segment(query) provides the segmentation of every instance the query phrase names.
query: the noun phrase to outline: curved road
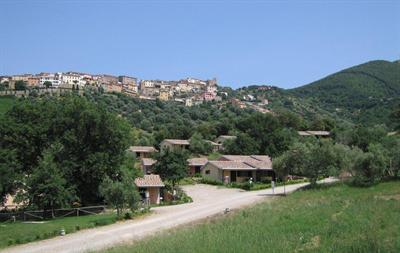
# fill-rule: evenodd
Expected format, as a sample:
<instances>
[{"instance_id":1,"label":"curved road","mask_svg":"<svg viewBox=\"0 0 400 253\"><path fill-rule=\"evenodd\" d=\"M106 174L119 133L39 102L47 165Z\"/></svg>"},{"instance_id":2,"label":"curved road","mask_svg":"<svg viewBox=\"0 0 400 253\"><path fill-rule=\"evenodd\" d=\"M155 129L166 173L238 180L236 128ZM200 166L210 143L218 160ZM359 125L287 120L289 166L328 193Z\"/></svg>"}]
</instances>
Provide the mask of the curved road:
<instances>
[{"instance_id":1,"label":"curved road","mask_svg":"<svg viewBox=\"0 0 400 253\"><path fill-rule=\"evenodd\" d=\"M93 251L104 249L120 243L131 242L164 230L203 219L214 215L223 213L225 208L236 209L248 205L272 198L272 190L268 189L248 192L236 189L219 188L215 186L197 184L199 185L182 186L188 195L193 198L193 202L186 204L152 208L152 214L148 216L135 220L117 223L112 225L91 229L81 231L61 237L30 243L5 249L0 252L17 253L38 253L46 252L69 253ZM292 185L286 186L286 192L292 192L308 184L306 183ZM276 187L275 193L283 193L283 187Z\"/></svg>"}]
</instances>

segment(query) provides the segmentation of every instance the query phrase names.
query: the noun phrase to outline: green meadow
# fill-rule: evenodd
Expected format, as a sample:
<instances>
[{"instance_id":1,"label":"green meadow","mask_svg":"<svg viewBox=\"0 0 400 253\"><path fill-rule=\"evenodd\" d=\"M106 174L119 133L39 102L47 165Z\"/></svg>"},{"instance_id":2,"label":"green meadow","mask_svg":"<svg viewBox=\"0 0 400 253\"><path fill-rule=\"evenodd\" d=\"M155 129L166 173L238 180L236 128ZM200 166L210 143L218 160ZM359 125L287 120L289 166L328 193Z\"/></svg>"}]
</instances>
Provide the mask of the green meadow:
<instances>
[{"instance_id":1,"label":"green meadow","mask_svg":"<svg viewBox=\"0 0 400 253\"><path fill-rule=\"evenodd\" d=\"M192 225L171 230L128 245L123 245L104 251L108 253L161 252L165 253L188 252L355 252L400 252L400 182L387 182L367 188L356 188L341 184L296 192L285 197L278 197L273 201L262 203L250 208L230 213L224 216L210 219L199 225Z\"/></svg>"},{"instance_id":2,"label":"green meadow","mask_svg":"<svg viewBox=\"0 0 400 253\"><path fill-rule=\"evenodd\" d=\"M64 229L67 234L72 233L87 228L93 228L99 226L108 225L116 222L117 218L116 214L100 214L96 215L92 215L73 217L60 218L52 220L47 220L42 223L25 223L21 222L9 223L0 223L0 249L8 246L46 239L60 235L61 229Z\"/></svg>"}]
</instances>

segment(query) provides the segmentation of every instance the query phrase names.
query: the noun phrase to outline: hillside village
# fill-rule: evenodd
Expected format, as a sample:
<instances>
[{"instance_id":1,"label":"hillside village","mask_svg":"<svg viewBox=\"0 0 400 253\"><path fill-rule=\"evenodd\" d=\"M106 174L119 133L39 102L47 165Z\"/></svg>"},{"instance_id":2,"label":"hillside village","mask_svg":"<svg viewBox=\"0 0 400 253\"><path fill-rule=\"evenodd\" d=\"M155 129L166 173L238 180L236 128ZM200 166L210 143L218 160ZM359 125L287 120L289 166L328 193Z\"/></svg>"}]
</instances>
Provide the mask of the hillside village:
<instances>
[{"instance_id":1,"label":"hillside village","mask_svg":"<svg viewBox=\"0 0 400 253\"><path fill-rule=\"evenodd\" d=\"M129 76L117 76L101 74L97 75L75 72L59 72L53 73L26 74L7 76L0 76L0 83L5 84L7 89L14 90L18 90L15 82L22 81L26 84L27 88L39 88L82 89L86 87L98 88L108 92L124 93L124 94L145 99L153 100L158 99L164 101L172 100L184 103L189 106L207 101L220 101L221 97L217 95L217 81L215 78L210 80L203 80L192 78L183 79L176 81L154 80L139 80L138 78Z\"/></svg>"},{"instance_id":2,"label":"hillside village","mask_svg":"<svg viewBox=\"0 0 400 253\"><path fill-rule=\"evenodd\" d=\"M194 78L187 78L176 81L156 80L146 80L128 76L117 76L101 74L95 75L77 72L59 72L55 73L24 74L7 76L0 76L0 96L14 95L17 96L29 96L30 93L37 94L56 94L67 93L73 90L81 93L85 90L96 90L108 93L118 93L140 99L150 100L171 101L183 104L188 107L201 104L205 102L214 102L222 105L228 103L241 109L248 108L264 113L271 113L271 110L267 108L269 101L263 96L255 96L250 94L246 94L238 96L229 97L228 93L220 90L216 78L206 80L202 80ZM260 91L271 90L273 86L260 86Z\"/></svg>"}]
</instances>

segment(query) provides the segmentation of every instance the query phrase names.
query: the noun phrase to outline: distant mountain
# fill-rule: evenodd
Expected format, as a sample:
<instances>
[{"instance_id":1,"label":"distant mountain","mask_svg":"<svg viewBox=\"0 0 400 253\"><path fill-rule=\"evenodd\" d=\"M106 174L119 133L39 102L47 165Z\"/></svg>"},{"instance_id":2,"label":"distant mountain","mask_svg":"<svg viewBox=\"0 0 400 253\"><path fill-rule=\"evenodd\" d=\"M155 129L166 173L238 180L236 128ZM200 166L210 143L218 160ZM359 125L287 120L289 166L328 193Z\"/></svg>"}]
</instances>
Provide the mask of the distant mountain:
<instances>
[{"instance_id":1,"label":"distant mountain","mask_svg":"<svg viewBox=\"0 0 400 253\"><path fill-rule=\"evenodd\" d=\"M390 124L388 117L396 104L400 102L400 61L391 62L379 60L369 62L343 70L307 85L295 89L287 90L289 94L301 99L341 118L366 125L382 123L386 123Z\"/></svg>"},{"instance_id":2,"label":"distant mountain","mask_svg":"<svg viewBox=\"0 0 400 253\"><path fill-rule=\"evenodd\" d=\"M236 96L240 98L245 94L251 94L259 98L264 97L270 100L269 108L275 111L284 108L300 114L307 118L312 118L320 116L326 116L351 123L367 125L384 124L391 126L389 116L396 104L400 103L400 61L391 62L379 60L369 62L340 71L315 82L297 88L286 90L275 87L268 90L263 89L262 86L251 86L242 88L237 90Z\"/></svg>"}]
</instances>

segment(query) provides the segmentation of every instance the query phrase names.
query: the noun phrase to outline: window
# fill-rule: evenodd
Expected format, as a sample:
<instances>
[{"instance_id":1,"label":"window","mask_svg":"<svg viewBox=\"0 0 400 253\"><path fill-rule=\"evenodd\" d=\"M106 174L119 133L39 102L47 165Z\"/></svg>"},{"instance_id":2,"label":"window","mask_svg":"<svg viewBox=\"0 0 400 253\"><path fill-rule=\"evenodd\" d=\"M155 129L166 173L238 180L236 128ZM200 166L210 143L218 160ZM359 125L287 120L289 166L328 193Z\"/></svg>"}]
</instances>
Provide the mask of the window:
<instances>
[{"instance_id":1,"label":"window","mask_svg":"<svg viewBox=\"0 0 400 253\"><path fill-rule=\"evenodd\" d=\"M206 170L205 173L206 174L210 174L210 170Z\"/></svg>"},{"instance_id":2,"label":"window","mask_svg":"<svg viewBox=\"0 0 400 253\"><path fill-rule=\"evenodd\" d=\"M237 176L240 177L252 177L252 175L251 171L237 171Z\"/></svg>"}]
</instances>

